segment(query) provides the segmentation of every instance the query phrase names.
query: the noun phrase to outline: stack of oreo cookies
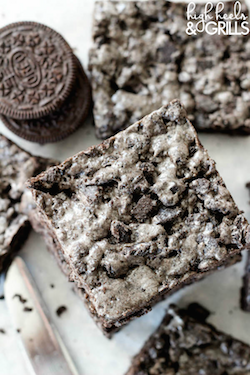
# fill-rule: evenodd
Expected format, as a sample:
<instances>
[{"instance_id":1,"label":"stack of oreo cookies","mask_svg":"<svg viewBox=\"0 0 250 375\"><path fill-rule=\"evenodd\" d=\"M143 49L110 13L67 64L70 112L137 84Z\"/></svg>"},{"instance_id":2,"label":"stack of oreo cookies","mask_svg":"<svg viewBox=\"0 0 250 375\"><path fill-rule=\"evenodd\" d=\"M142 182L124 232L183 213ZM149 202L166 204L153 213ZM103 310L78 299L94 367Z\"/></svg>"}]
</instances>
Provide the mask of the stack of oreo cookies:
<instances>
[{"instance_id":1,"label":"stack of oreo cookies","mask_svg":"<svg viewBox=\"0 0 250 375\"><path fill-rule=\"evenodd\" d=\"M27 140L41 144L58 141L66 137L78 128L87 117L91 102L91 91L89 82L80 62L73 53L71 48L61 35L48 27L34 22L17 22L0 29L0 117L4 124L17 135Z\"/></svg>"}]
</instances>

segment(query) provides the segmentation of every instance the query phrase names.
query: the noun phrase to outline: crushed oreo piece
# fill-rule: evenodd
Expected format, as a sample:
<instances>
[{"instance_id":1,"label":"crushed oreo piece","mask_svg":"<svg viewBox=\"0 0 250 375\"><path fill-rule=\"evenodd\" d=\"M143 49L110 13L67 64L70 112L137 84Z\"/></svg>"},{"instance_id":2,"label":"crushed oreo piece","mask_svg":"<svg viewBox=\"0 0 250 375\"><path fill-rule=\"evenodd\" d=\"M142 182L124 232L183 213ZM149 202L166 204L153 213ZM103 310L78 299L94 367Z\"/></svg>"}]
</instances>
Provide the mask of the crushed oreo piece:
<instances>
[{"instance_id":1,"label":"crushed oreo piece","mask_svg":"<svg viewBox=\"0 0 250 375\"><path fill-rule=\"evenodd\" d=\"M28 307L24 307L23 311L25 312L29 312L33 311L33 308Z\"/></svg>"},{"instance_id":2,"label":"crushed oreo piece","mask_svg":"<svg viewBox=\"0 0 250 375\"><path fill-rule=\"evenodd\" d=\"M13 296L13 300L14 298L18 298L21 303L25 304L27 301L27 299L24 299L20 294L16 294Z\"/></svg>"},{"instance_id":3,"label":"crushed oreo piece","mask_svg":"<svg viewBox=\"0 0 250 375\"><path fill-rule=\"evenodd\" d=\"M56 311L57 316L60 317L63 313L67 311L67 307L62 305L63 306L58 307L58 309Z\"/></svg>"}]
</instances>

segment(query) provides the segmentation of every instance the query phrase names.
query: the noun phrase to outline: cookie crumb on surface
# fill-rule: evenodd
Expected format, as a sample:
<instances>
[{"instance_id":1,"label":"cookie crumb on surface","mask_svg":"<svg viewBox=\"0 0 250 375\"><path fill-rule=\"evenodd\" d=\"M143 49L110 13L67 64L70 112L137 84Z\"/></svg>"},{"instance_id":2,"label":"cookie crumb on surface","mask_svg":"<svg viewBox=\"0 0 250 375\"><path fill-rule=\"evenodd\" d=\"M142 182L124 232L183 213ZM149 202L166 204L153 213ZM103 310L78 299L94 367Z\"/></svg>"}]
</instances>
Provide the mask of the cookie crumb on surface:
<instances>
[{"instance_id":1,"label":"cookie crumb on surface","mask_svg":"<svg viewBox=\"0 0 250 375\"><path fill-rule=\"evenodd\" d=\"M65 311L66 313L67 307L62 305L63 306L58 307L58 309L56 311L57 316L60 317Z\"/></svg>"},{"instance_id":2,"label":"cookie crumb on surface","mask_svg":"<svg viewBox=\"0 0 250 375\"><path fill-rule=\"evenodd\" d=\"M29 312L33 311L33 308L28 307L24 307L23 311L25 312Z\"/></svg>"},{"instance_id":3,"label":"cookie crumb on surface","mask_svg":"<svg viewBox=\"0 0 250 375\"><path fill-rule=\"evenodd\" d=\"M18 298L21 303L25 304L27 301L27 299L24 299L20 294L16 294L13 296L13 300L14 298Z\"/></svg>"}]
</instances>

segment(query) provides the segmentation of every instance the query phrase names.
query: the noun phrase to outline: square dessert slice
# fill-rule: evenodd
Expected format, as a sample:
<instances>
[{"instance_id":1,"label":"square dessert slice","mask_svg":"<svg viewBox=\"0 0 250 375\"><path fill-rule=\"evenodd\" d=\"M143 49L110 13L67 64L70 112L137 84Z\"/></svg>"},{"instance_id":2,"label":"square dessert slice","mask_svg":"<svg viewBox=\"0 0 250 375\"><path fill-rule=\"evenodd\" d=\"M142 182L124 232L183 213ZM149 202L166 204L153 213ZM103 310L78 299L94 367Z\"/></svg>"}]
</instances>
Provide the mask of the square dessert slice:
<instances>
[{"instance_id":1,"label":"square dessert slice","mask_svg":"<svg viewBox=\"0 0 250 375\"><path fill-rule=\"evenodd\" d=\"M106 333L110 333L134 317L139 316L151 309L152 305L165 296L183 286L196 281L213 271L238 261L241 250L249 245L249 229L247 221L237 207L218 172L213 161L200 143L194 128L187 118L186 111L177 99L169 104L152 113L117 135L70 158L60 165L52 168L29 181L29 185L46 226L48 235L52 235L70 269L70 277L84 297L92 314Z\"/></svg>"},{"instance_id":2,"label":"square dessert slice","mask_svg":"<svg viewBox=\"0 0 250 375\"><path fill-rule=\"evenodd\" d=\"M26 190L25 183L27 179L39 173L48 167L55 164L55 161L39 157L33 156L19 147L7 138L0 134L0 272L1 272L15 252L20 249L30 229L28 214L31 209L29 205L24 204L22 201Z\"/></svg>"},{"instance_id":3,"label":"square dessert slice","mask_svg":"<svg viewBox=\"0 0 250 375\"><path fill-rule=\"evenodd\" d=\"M175 306L171 306L161 324L154 334L150 337L138 355L133 359L131 367L126 375L172 375L176 374L181 375L211 375L242 374L246 375L250 373L250 346L236 339L225 333L219 331L205 321L209 314L209 312L198 304L194 303L189 306L187 310L183 310L179 309Z\"/></svg>"},{"instance_id":4,"label":"square dessert slice","mask_svg":"<svg viewBox=\"0 0 250 375\"><path fill-rule=\"evenodd\" d=\"M89 64L92 80L96 133L99 138L107 138L156 109L177 97L183 102L194 125L199 130L250 134L250 64L250 35L240 35L240 27L237 35L210 35L205 32L190 35L186 34L187 24L187 4L158 0L156 1L99 1L95 4L93 31L93 46L90 52ZM224 13L231 14L234 8L234 2L224 2ZM204 11L205 2L196 6L195 12L198 16ZM247 17L248 13L246 5L242 2L242 11Z\"/></svg>"}]
</instances>

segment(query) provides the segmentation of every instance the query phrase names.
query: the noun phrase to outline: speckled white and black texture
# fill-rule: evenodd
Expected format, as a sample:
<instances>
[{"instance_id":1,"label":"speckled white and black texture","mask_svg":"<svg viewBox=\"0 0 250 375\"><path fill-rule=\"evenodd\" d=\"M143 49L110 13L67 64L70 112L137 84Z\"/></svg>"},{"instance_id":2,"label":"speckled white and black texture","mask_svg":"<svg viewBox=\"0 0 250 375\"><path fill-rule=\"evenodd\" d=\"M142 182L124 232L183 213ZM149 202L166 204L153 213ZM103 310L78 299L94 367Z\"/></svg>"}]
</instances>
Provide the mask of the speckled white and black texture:
<instances>
[{"instance_id":1,"label":"speckled white and black texture","mask_svg":"<svg viewBox=\"0 0 250 375\"><path fill-rule=\"evenodd\" d=\"M126 375L234 375L250 375L250 347L246 344L222 332L220 332L210 325L205 322L207 311L197 304L191 304L187 310L179 310L174 306L169 309L166 316L158 329L149 339L140 352L134 359L131 368ZM193 305L198 310L193 317ZM205 317L201 316L205 312Z\"/></svg>"},{"instance_id":2,"label":"speckled white and black texture","mask_svg":"<svg viewBox=\"0 0 250 375\"><path fill-rule=\"evenodd\" d=\"M176 98L180 99L187 109L190 118L197 130L250 134L250 36L236 35L227 36L202 33L192 36L186 34L187 21L186 16L187 4L181 3L176 4L162 0L144 2L106 1L98 1L95 6L93 32L93 46L90 52L89 63L92 79L96 133L99 138L107 138L132 123ZM233 13L233 2L229 2L225 7L224 13ZM241 2L243 7L242 11L247 15L248 11L245 4ZM197 15L202 11L203 6L199 5L196 10Z\"/></svg>"},{"instance_id":3,"label":"speckled white and black texture","mask_svg":"<svg viewBox=\"0 0 250 375\"><path fill-rule=\"evenodd\" d=\"M33 195L41 213L59 245L71 270L70 278L88 294L90 310L102 321L103 327L107 330L122 324L132 315L139 315L150 308L154 301L180 287L203 277L206 273L238 260L238 255L249 241L249 230L247 221L237 207L215 168L215 164L200 143L194 128L187 119L185 110L179 101L174 101L149 115L122 132L100 144L76 155L61 164L30 180L29 184L33 191Z\"/></svg>"},{"instance_id":4,"label":"speckled white and black texture","mask_svg":"<svg viewBox=\"0 0 250 375\"><path fill-rule=\"evenodd\" d=\"M26 190L25 185L27 179L41 172L49 165L53 165L53 162L43 158L33 156L20 148L15 144L0 134L0 272L3 268L4 264L14 251L20 249L29 230L29 225L28 212L30 211L31 207L23 203L22 199Z\"/></svg>"}]
</instances>

